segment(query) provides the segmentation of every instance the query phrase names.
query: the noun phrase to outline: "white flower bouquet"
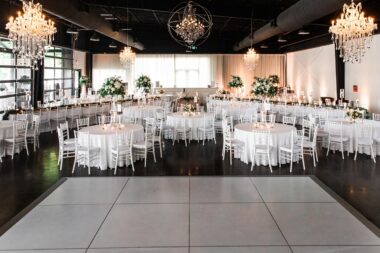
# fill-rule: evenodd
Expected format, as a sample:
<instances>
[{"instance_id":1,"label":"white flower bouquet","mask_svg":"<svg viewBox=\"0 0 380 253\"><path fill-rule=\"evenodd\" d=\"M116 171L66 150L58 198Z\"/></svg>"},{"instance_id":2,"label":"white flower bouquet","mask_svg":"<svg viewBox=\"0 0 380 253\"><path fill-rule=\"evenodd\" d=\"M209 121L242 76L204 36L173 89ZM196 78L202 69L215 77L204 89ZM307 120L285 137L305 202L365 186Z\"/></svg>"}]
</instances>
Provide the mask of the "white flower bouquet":
<instances>
[{"instance_id":1,"label":"white flower bouquet","mask_svg":"<svg viewBox=\"0 0 380 253\"><path fill-rule=\"evenodd\" d=\"M120 77L119 77L113 76L115 77L107 78L105 81L102 87L99 91L99 95L102 97L111 96L124 96L125 94L125 88L123 83Z\"/></svg>"},{"instance_id":2,"label":"white flower bouquet","mask_svg":"<svg viewBox=\"0 0 380 253\"><path fill-rule=\"evenodd\" d=\"M231 88L239 88L244 86L244 85L241 78L238 76L232 76L232 80L228 83L228 86Z\"/></svg>"},{"instance_id":3,"label":"white flower bouquet","mask_svg":"<svg viewBox=\"0 0 380 253\"><path fill-rule=\"evenodd\" d=\"M278 92L279 78L277 75L271 75L268 77L263 78L257 77L255 77L255 81L253 85L253 89L252 93L256 96L266 97L270 97L271 98L277 95Z\"/></svg>"},{"instance_id":4,"label":"white flower bouquet","mask_svg":"<svg viewBox=\"0 0 380 253\"><path fill-rule=\"evenodd\" d=\"M145 75L141 75L136 81L136 87L143 90L145 93L149 93L151 89L152 85L151 79L147 76Z\"/></svg>"}]
</instances>

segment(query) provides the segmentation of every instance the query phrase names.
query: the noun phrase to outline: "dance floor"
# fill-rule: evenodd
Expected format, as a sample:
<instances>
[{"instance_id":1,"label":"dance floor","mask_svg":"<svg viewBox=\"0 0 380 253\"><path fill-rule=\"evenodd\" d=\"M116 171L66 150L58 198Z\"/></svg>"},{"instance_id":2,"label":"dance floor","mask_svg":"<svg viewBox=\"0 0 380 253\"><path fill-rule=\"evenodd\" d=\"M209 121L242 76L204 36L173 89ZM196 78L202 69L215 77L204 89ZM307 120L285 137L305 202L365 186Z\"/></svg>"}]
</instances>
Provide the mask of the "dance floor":
<instances>
[{"instance_id":1,"label":"dance floor","mask_svg":"<svg viewBox=\"0 0 380 253\"><path fill-rule=\"evenodd\" d=\"M356 252L367 253L380 252L380 238L377 230L362 223L360 217L338 198L329 194L320 183L309 177L135 177L131 178L125 177L67 178L63 183L29 212L0 238L0 252L34 252L77 253L81 252L100 253L136 253L154 252L163 253L238 253L258 252L263 253L278 253L293 252L298 253L337 252L352 253Z\"/></svg>"}]
</instances>

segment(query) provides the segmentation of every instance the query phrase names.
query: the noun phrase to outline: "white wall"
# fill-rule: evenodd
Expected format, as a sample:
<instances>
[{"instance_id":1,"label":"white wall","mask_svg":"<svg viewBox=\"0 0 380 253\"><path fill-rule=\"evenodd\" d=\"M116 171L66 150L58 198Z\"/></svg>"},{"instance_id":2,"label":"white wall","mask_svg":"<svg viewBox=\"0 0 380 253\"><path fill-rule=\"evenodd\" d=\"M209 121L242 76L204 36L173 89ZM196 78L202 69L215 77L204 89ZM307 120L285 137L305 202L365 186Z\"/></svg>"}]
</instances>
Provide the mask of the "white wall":
<instances>
[{"instance_id":1,"label":"white wall","mask_svg":"<svg viewBox=\"0 0 380 253\"><path fill-rule=\"evenodd\" d=\"M367 52L363 58L361 63L354 63L356 64L348 63L345 64L345 88L346 98L350 100L354 100L358 99L361 106L366 108L373 112L380 113L380 68L379 64L380 54L380 35L376 35L372 43L371 48L367 50ZM353 93L353 85L358 85L358 93Z\"/></svg>"},{"instance_id":2,"label":"white wall","mask_svg":"<svg viewBox=\"0 0 380 253\"><path fill-rule=\"evenodd\" d=\"M303 92L305 96L312 95L313 99L319 99L319 97L336 97L336 83L335 60L334 45L328 45L326 46L294 52L287 54L287 85L292 87L299 96Z\"/></svg>"}]
</instances>

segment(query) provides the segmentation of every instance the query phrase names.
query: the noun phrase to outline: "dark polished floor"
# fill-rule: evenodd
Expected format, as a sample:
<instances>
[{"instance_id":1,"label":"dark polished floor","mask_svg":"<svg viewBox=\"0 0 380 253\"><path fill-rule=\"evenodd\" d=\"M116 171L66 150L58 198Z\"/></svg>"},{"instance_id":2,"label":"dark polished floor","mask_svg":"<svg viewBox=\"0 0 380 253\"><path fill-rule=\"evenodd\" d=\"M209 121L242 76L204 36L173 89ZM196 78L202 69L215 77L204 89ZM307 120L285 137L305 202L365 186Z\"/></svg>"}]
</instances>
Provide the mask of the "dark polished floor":
<instances>
[{"instance_id":1,"label":"dark polished floor","mask_svg":"<svg viewBox=\"0 0 380 253\"><path fill-rule=\"evenodd\" d=\"M270 175L314 175L366 217L371 222L380 227L380 165L371 162L370 157L359 155L357 161L353 160L353 155L343 161L339 153L326 157L325 154L320 154L320 160L316 168L313 167L311 158L306 158L306 164L307 170L303 172L301 163L293 168L293 173L289 173L289 167L285 165L281 168L275 167L271 174L268 167L256 167L252 173L249 166L235 159L230 167L229 160L221 161L221 139L217 138L218 144L210 142L203 146L194 141L186 148L183 143L177 144L174 147L167 141L163 159L159 158L155 165L150 158L146 169L141 161L135 163L136 172L132 173L131 167L118 169L118 176L196 176L227 175L231 176ZM0 165L0 226L8 221L54 184L62 177L83 176L88 176L86 169L77 169L74 175L71 174L72 160L65 160L63 167L63 172L59 172L57 166L57 158L58 150L56 133L47 133L41 135L41 148L36 152L32 152L28 158L24 151L12 161L10 157L6 157ZM113 171L101 171L93 169L90 176L113 176Z\"/></svg>"}]
</instances>

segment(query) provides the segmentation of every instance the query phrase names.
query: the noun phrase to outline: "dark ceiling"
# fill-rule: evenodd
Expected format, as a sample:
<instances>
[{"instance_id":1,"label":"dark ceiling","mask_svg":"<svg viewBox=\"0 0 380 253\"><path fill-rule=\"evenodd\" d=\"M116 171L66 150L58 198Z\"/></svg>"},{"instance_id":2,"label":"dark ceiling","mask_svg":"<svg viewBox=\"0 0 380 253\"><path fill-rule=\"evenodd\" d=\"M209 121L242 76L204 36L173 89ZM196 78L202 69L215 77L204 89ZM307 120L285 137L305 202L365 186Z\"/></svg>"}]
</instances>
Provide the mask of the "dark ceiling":
<instances>
[{"instance_id":1,"label":"dark ceiling","mask_svg":"<svg viewBox=\"0 0 380 253\"><path fill-rule=\"evenodd\" d=\"M128 27L133 29L128 33L145 46L144 53L185 53L186 48L177 44L170 36L166 26L171 10L182 1L166 0L77 0L81 10L91 10L96 12L99 17L103 14L112 14L112 20L103 20L110 23L115 31ZM194 52L199 53L238 53L232 50L234 45L250 34L251 17L253 12L253 27L254 31L272 21L283 11L295 4L299 0L194 0L205 7L212 13L213 27L209 39ZM287 41L280 43L277 35L254 46L261 53L280 53L308 48L331 43L331 39L328 30L331 20L337 17L340 11L311 22L305 25L303 29L310 31L309 35L299 35L298 30L283 34ZM86 30L81 30L76 46L80 49L96 53L118 53L124 45L116 42L118 48L108 48L113 39L100 35L100 42L90 42L89 39L93 32ZM18 1L3 0L0 4L0 12L3 18L4 25L10 13L14 16L16 10L20 9ZM71 26L69 22L55 17L59 28L56 37L56 41L67 46L70 36L64 31ZM363 0L363 7L366 13L373 16L377 21L380 17L380 0ZM320 0L315 0L316 5ZM246 52L245 48L240 52Z\"/></svg>"}]
</instances>

